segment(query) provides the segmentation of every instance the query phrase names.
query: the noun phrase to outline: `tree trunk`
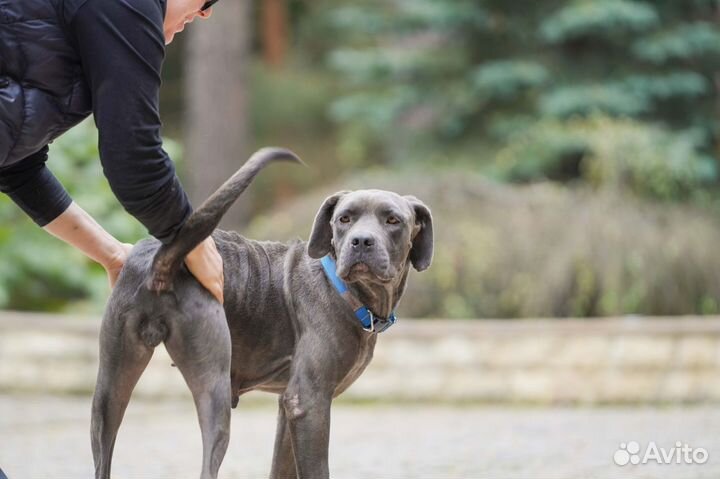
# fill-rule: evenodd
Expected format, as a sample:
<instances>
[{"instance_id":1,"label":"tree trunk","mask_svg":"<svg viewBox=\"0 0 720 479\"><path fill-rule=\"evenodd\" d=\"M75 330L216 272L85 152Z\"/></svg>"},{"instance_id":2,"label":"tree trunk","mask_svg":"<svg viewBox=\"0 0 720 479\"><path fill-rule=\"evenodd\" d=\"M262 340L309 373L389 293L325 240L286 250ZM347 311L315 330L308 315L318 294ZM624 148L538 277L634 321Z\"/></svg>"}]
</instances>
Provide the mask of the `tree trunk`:
<instances>
[{"instance_id":1,"label":"tree trunk","mask_svg":"<svg viewBox=\"0 0 720 479\"><path fill-rule=\"evenodd\" d=\"M186 100L185 121L185 166L189 194L196 208L243 164L248 155L248 97L247 93L250 33L250 1L232 0L218 3L210 19L191 24L186 46L187 56L185 66L185 96ZM249 191L247 191L234 207L225 215L222 226L228 229L237 229L248 220Z\"/></svg>"},{"instance_id":2,"label":"tree trunk","mask_svg":"<svg viewBox=\"0 0 720 479\"><path fill-rule=\"evenodd\" d=\"M284 64L287 49L288 39L288 16L286 0L264 0L262 3L262 30L264 59L265 63L278 68Z\"/></svg>"}]
</instances>

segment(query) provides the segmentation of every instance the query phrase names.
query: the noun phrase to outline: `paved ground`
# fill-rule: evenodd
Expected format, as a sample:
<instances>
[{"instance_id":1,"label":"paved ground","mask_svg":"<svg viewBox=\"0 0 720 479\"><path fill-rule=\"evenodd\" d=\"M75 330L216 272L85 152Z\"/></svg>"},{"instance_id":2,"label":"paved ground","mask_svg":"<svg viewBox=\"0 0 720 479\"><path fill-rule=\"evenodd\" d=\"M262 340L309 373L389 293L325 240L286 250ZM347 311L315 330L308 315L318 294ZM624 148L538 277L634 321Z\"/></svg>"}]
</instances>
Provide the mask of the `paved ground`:
<instances>
[{"instance_id":1,"label":"paved ground","mask_svg":"<svg viewBox=\"0 0 720 479\"><path fill-rule=\"evenodd\" d=\"M599 409L565 408L546 409L501 407L357 406L339 405L334 409L331 445L331 470L333 478L459 478L535 478L571 479L588 478L650 478L695 479L720 477L720 407ZM93 470L88 436L90 398L24 397L0 396L0 465L11 479L34 478L90 478ZM196 478L200 462L199 432L190 400L186 401L131 402L116 448L113 477L120 479ZM243 402L233 415L232 440L219 477L226 479L267 478L272 451L275 411L271 405L244 406ZM650 440L668 450L678 441L707 449L710 459L704 464L640 465L615 466L612 458L620 443L635 440L644 448Z\"/></svg>"}]
</instances>

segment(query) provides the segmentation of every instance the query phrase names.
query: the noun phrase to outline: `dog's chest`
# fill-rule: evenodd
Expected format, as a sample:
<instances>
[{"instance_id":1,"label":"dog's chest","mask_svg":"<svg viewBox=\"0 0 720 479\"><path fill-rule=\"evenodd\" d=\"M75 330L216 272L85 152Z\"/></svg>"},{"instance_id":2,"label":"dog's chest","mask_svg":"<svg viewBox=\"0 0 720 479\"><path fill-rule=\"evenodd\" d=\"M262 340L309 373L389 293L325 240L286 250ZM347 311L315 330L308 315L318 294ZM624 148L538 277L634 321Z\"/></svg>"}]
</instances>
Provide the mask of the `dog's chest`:
<instances>
[{"instance_id":1,"label":"dog's chest","mask_svg":"<svg viewBox=\"0 0 720 479\"><path fill-rule=\"evenodd\" d=\"M377 339L377 334L362 333L364 334L354 362L351 367L334 390L333 397L336 397L343 393L363 372L372 359Z\"/></svg>"}]
</instances>

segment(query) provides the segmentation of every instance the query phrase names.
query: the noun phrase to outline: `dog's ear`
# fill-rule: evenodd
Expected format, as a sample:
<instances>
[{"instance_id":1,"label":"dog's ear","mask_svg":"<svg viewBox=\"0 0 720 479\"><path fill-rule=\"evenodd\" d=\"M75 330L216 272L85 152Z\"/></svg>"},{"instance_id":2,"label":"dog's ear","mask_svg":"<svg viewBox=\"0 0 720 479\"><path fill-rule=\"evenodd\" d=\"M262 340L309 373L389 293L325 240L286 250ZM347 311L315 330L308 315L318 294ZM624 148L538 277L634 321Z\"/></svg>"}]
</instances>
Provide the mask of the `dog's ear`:
<instances>
[{"instance_id":1,"label":"dog's ear","mask_svg":"<svg viewBox=\"0 0 720 479\"><path fill-rule=\"evenodd\" d=\"M317 214L315 218L309 241L307 247L308 255L313 258L321 258L328 254L331 250L332 232L331 220L335 207L342 196L348 193L348 191L341 191L330 196L326 199Z\"/></svg>"},{"instance_id":2,"label":"dog's ear","mask_svg":"<svg viewBox=\"0 0 720 479\"><path fill-rule=\"evenodd\" d=\"M433 235L433 222L430 210L424 203L413 196L405 196L415 214L415 225L412 234L412 246L409 255L410 260L417 271L422 271L428 268L432 262L434 242Z\"/></svg>"}]
</instances>

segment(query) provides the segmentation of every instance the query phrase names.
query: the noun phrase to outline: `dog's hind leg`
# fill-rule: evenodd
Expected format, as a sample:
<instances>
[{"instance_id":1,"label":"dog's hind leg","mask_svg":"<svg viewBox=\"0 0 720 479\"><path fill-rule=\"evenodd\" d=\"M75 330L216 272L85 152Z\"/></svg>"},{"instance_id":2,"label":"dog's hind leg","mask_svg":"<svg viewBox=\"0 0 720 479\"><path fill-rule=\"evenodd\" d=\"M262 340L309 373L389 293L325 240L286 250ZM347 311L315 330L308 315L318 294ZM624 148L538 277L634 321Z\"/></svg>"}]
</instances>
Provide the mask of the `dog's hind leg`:
<instances>
[{"instance_id":1,"label":"dog's hind leg","mask_svg":"<svg viewBox=\"0 0 720 479\"><path fill-rule=\"evenodd\" d=\"M287 422L284 403L282 396L279 397L279 408L275 442L270 479L297 479L297 470L293 454L289 428Z\"/></svg>"},{"instance_id":2,"label":"dog's hind leg","mask_svg":"<svg viewBox=\"0 0 720 479\"><path fill-rule=\"evenodd\" d=\"M126 318L115 315L108 315L103 321L100 334L100 361L97 382L92 405L91 428L91 437L96 479L109 479L113 451L118 430L133 390L138 380L152 356L153 350L139 339L136 330L138 322L137 318Z\"/></svg>"},{"instance_id":3,"label":"dog's hind leg","mask_svg":"<svg viewBox=\"0 0 720 479\"><path fill-rule=\"evenodd\" d=\"M201 479L215 479L228 446L230 429L231 397L231 379L230 375L231 353L231 339L224 312L217 302L202 301L202 308L183 308L186 313L174 323L175 327L165 343L168 352L182 374L194 398L201 430L203 447L203 457Z\"/></svg>"}]
</instances>

